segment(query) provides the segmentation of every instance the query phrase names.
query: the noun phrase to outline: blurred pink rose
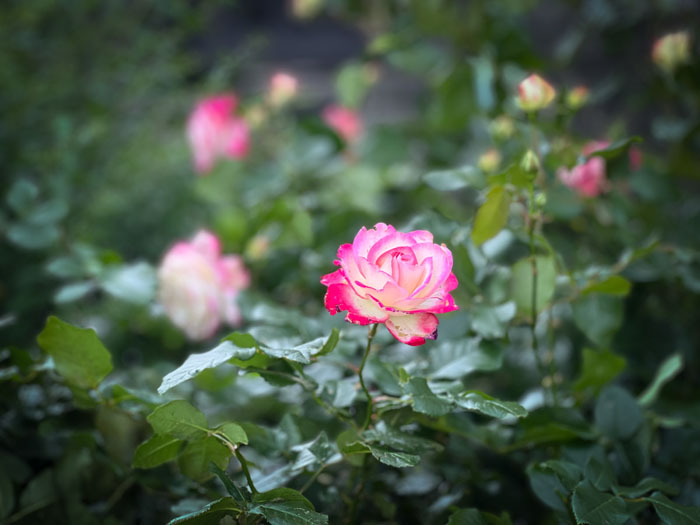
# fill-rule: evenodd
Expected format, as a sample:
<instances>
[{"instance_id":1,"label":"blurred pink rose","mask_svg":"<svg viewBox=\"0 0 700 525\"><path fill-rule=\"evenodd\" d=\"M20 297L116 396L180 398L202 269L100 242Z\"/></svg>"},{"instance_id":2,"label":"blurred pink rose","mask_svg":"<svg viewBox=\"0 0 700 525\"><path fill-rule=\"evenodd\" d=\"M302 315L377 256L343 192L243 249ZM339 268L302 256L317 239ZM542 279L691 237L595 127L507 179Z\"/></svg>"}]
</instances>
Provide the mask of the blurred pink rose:
<instances>
[{"instance_id":1,"label":"blurred pink rose","mask_svg":"<svg viewBox=\"0 0 700 525\"><path fill-rule=\"evenodd\" d=\"M556 91L548 82L538 75L532 74L521 82L518 86L518 93L517 102L521 109L525 111L537 111L546 108L554 99L556 95Z\"/></svg>"},{"instance_id":2,"label":"blurred pink rose","mask_svg":"<svg viewBox=\"0 0 700 525\"><path fill-rule=\"evenodd\" d=\"M284 72L278 72L271 77L267 95L267 99L270 105L274 107L279 107L283 106L292 100L296 96L298 89L298 80L293 76Z\"/></svg>"},{"instance_id":3,"label":"blurred pink rose","mask_svg":"<svg viewBox=\"0 0 700 525\"><path fill-rule=\"evenodd\" d=\"M604 189L606 172L605 161L600 157L593 157L584 163L576 166L569 170L565 168L560 168L557 173L560 180L567 186L577 191L580 195L588 197L595 197L601 193Z\"/></svg>"},{"instance_id":4,"label":"blurred pink rose","mask_svg":"<svg viewBox=\"0 0 700 525\"><path fill-rule=\"evenodd\" d=\"M190 116L187 125L187 135L193 155L195 168L198 173L204 174L210 171L219 157L238 159L245 157L248 153L250 145L249 130L247 123L241 118L234 115L237 104L237 100L234 94L225 94L207 98L199 102Z\"/></svg>"},{"instance_id":5,"label":"blurred pink rose","mask_svg":"<svg viewBox=\"0 0 700 525\"><path fill-rule=\"evenodd\" d=\"M247 287L250 282L250 277L240 257L236 255L221 255L221 246L218 238L210 232L201 230L189 241L181 241L172 246L165 256L158 270L159 287L158 298L172 322L192 340L202 340L211 337L216 331L222 321L236 326L241 320L236 300L239 291Z\"/></svg>"},{"instance_id":6,"label":"blurred pink rose","mask_svg":"<svg viewBox=\"0 0 700 525\"><path fill-rule=\"evenodd\" d=\"M321 283L328 287L325 297L325 306L331 315L347 310L345 321L362 325L382 322L397 340L413 346L424 344L426 339L435 339L437 335L438 319L434 314L458 310L450 293L459 284L452 271L453 260L450 250L444 245L433 244L433 235L427 231L397 232L393 226L378 222L373 229L368 230L364 227L358 232L352 244L344 244L339 247L335 264L341 268L321 278Z\"/></svg>"},{"instance_id":7,"label":"blurred pink rose","mask_svg":"<svg viewBox=\"0 0 700 525\"><path fill-rule=\"evenodd\" d=\"M323 112L323 121L348 143L352 143L359 137L362 132L362 123L358 113L348 108L337 105L328 105Z\"/></svg>"}]
</instances>

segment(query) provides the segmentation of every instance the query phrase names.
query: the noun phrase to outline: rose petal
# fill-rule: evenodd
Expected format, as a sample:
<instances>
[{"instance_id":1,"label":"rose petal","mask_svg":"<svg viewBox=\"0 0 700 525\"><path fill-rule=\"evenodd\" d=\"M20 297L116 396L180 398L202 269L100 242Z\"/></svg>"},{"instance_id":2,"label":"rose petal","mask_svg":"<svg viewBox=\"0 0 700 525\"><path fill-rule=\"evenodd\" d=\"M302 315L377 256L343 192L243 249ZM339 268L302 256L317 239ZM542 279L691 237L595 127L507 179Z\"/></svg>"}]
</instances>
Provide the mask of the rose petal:
<instances>
[{"instance_id":1,"label":"rose petal","mask_svg":"<svg viewBox=\"0 0 700 525\"><path fill-rule=\"evenodd\" d=\"M385 323L387 328L397 340L406 344L413 346L421 345L425 343L425 339L437 339L437 329L439 322L436 316L430 313L419 313L410 315L400 315L390 316Z\"/></svg>"},{"instance_id":2,"label":"rose petal","mask_svg":"<svg viewBox=\"0 0 700 525\"><path fill-rule=\"evenodd\" d=\"M348 312L345 318L346 321L356 324L365 325L372 323L383 323L388 317L388 313L382 310L374 301L367 299L358 296L348 284L331 284L328 288L324 299L326 308L331 315L344 311Z\"/></svg>"},{"instance_id":3,"label":"rose petal","mask_svg":"<svg viewBox=\"0 0 700 525\"><path fill-rule=\"evenodd\" d=\"M372 229L368 230L363 226L355 237L352 245L357 257L364 257L366 258L372 246L378 242L383 237L397 232L393 226L382 223L377 223Z\"/></svg>"}]
</instances>

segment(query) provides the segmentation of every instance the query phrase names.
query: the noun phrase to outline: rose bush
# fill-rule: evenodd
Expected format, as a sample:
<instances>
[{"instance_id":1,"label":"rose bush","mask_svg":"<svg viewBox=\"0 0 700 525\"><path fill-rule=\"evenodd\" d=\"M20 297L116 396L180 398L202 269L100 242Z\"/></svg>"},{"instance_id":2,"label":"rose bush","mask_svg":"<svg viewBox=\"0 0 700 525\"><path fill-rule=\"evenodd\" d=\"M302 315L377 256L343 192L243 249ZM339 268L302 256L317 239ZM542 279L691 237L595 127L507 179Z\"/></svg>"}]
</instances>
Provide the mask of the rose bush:
<instances>
[{"instance_id":1,"label":"rose bush","mask_svg":"<svg viewBox=\"0 0 700 525\"><path fill-rule=\"evenodd\" d=\"M453 259L450 250L444 245L434 244L432 233L420 230L405 233L398 232L393 226L378 222L372 229L361 228L352 244L344 244L339 247L335 263L340 269L321 278L321 283L328 287L325 297L325 306L331 315L347 310L346 321L357 324L383 323L396 339L412 346L424 344L426 339L436 339L439 322L435 314L453 311L459 309L450 293L458 284L457 279L452 272Z\"/></svg>"}]
</instances>

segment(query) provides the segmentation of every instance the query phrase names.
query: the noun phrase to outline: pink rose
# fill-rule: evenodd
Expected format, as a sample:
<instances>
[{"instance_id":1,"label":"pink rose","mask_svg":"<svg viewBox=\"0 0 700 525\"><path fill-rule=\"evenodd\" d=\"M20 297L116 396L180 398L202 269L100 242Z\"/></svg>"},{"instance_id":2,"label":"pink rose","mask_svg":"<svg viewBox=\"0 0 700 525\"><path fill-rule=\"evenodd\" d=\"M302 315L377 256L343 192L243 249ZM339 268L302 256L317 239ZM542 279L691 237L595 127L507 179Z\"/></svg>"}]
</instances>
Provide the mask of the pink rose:
<instances>
[{"instance_id":1,"label":"pink rose","mask_svg":"<svg viewBox=\"0 0 700 525\"><path fill-rule=\"evenodd\" d=\"M364 227L358 232L352 244L344 244L339 247L335 264L341 268L321 278L321 283L328 287L325 297L325 306L331 315L347 310L345 321L362 325L382 322L397 340L413 346L424 344L426 339L435 339L437 335L438 319L434 314L458 310L450 293L459 284L452 271L453 260L450 250L444 245L433 244L433 235L427 231L397 232L393 226L378 222L373 229L368 230Z\"/></svg>"},{"instance_id":2,"label":"pink rose","mask_svg":"<svg viewBox=\"0 0 700 525\"><path fill-rule=\"evenodd\" d=\"M556 95L555 89L545 80L536 74L532 74L521 82L518 86L518 93L517 102L521 109L525 111L537 111L546 108L554 99Z\"/></svg>"},{"instance_id":3,"label":"pink rose","mask_svg":"<svg viewBox=\"0 0 700 525\"><path fill-rule=\"evenodd\" d=\"M187 125L187 136L193 153L195 170L200 174L204 174L210 171L219 157L238 159L245 157L248 153L250 146L249 129L246 121L234 115L237 104L237 98L231 94L225 94L204 99L198 103L189 118Z\"/></svg>"},{"instance_id":4,"label":"pink rose","mask_svg":"<svg viewBox=\"0 0 700 525\"><path fill-rule=\"evenodd\" d=\"M569 170L563 167L558 170L557 174L562 183L578 192L580 195L588 197L596 197L604 190L606 171L605 161L600 157L593 157L584 163L576 166Z\"/></svg>"},{"instance_id":5,"label":"pink rose","mask_svg":"<svg viewBox=\"0 0 700 525\"><path fill-rule=\"evenodd\" d=\"M359 137L362 132L362 123L360 117L357 112L345 107L336 105L330 105L325 108L322 115L324 122L348 143L352 143Z\"/></svg>"},{"instance_id":6,"label":"pink rose","mask_svg":"<svg viewBox=\"0 0 700 525\"><path fill-rule=\"evenodd\" d=\"M292 75L282 72L278 72L271 77L267 95L267 99L270 105L274 107L280 107L285 105L289 102L296 96L298 89L298 80Z\"/></svg>"},{"instance_id":7,"label":"pink rose","mask_svg":"<svg viewBox=\"0 0 700 525\"><path fill-rule=\"evenodd\" d=\"M158 298L172 322L192 340L202 340L211 337L216 331L222 321L234 326L240 323L240 314L236 302L237 293L249 285L250 277L240 257L236 255L221 255L221 248L219 239L209 231L201 230L189 241L181 241L172 246L165 256L158 270L159 287Z\"/></svg>"}]
</instances>

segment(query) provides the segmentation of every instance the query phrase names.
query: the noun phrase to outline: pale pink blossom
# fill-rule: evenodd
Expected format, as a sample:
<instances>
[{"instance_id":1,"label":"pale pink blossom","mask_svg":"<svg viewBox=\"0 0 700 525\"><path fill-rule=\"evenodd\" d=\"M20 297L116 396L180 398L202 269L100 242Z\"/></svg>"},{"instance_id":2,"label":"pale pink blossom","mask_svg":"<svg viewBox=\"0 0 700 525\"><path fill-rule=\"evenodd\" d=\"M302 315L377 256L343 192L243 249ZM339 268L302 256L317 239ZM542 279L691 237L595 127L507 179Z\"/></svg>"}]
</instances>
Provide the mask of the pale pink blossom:
<instances>
[{"instance_id":1,"label":"pale pink blossom","mask_svg":"<svg viewBox=\"0 0 700 525\"><path fill-rule=\"evenodd\" d=\"M240 257L236 255L222 255L220 242L218 238L210 232L201 230L189 241L181 241L172 246L164 257L158 270L159 289L158 298L170 320L192 340L203 340L212 336L222 322L235 326L240 323L241 317L236 301L238 293L249 285L250 277Z\"/></svg>"},{"instance_id":2,"label":"pale pink blossom","mask_svg":"<svg viewBox=\"0 0 700 525\"><path fill-rule=\"evenodd\" d=\"M358 113L349 108L337 105L328 105L323 112L323 121L338 134L342 138L348 143L352 143L361 135L363 127L361 119Z\"/></svg>"},{"instance_id":3,"label":"pale pink blossom","mask_svg":"<svg viewBox=\"0 0 700 525\"><path fill-rule=\"evenodd\" d=\"M234 94L224 94L207 98L198 103L188 119L187 128L187 135L193 155L194 165L197 172L201 174L209 173L219 157L234 159L241 159L247 155L250 147L249 127L245 120L234 114L237 104L237 100Z\"/></svg>"},{"instance_id":4,"label":"pale pink blossom","mask_svg":"<svg viewBox=\"0 0 700 525\"><path fill-rule=\"evenodd\" d=\"M518 93L517 102L521 109L528 112L541 110L549 106L556 96L556 91L548 82L538 75L532 74L521 82L518 86Z\"/></svg>"},{"instance_id":5,"label":"pale pink blossom","mask_svg":"<svg viewBox=\"0 0 700 525\"><path fill-rule=\"evenodd\" d=\"M600 157L593 157L582 164L575 166L570 170L562 167L558 170L557 174L562 183L578 192L581 195L587 197L596 197L603 191L605 184L606 170L605 161Z\"/></svg>"},{"instance_id":6,"label":"pale pink blossom","mask_svg":"<svg viewBox=\"0 0 700 525\"><path fill-rule=\"evenodd\" d=\"M433 235L427 231L418 230L407 233L398 232L393 226L379 223L369 230L364 227L356 235L352 244L344 244L339 247L335 264L340 267L337 271L323 276L320 282L328 287L325 297L325 306L331 315L347 310L345 320L355 324L365 325L382 322L396 339L409 345L421 345L428 339L436 339L439 322L435 314L448 312L459 309L450 293L459 284L452 271L453 259L450 250L444 245L433 244Z\"/></svg>"},{"instance_id":7,"label":"pale pink blossom","mask_svg":"<svg viewBox=\"0 0 700 525\"><path fill-rule=\"evenodd\" d=\"M274 107L280 107L285 105L291 101L296 96L298 89L298 81L296 77L284 72L278 72L271 77L267 95L267 99L270 105Z\"/></svg>"}]
</instances>

